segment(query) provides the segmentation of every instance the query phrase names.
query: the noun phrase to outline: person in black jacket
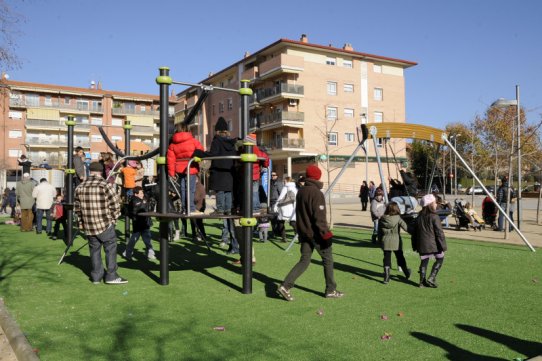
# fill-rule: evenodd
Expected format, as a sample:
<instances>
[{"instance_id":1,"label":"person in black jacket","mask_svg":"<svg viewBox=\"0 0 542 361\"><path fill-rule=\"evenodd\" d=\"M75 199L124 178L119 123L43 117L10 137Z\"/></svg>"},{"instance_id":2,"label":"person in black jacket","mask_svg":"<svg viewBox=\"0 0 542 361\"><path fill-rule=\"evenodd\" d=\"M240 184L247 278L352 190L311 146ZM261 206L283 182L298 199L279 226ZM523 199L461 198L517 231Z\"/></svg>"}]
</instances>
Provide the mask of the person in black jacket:
<instances>
[{"instance_id":1,"label":"person in black jacket","mask_svg":"<svg viewBox=\"0 0 542 361\"><path fill-rule=\"evenodd\" d=\"M424 207L416 219L415 227L412 237L412 241L413 249L420 254L421 261L419 270L420 276L420 280L419 287L428 287L437 288L436 277L443 264L445 251L447 250L447 246L445 237L440 219L436 211L437 204L436 199L432 194L427 194L422 199L420 204ZM429 277L426 281L426 272L429 261L434 256L436 260L433 266Z\"/></svg>"},{"instance_id":2,"label":"person in black jacket","mask_svg":"<svg viewBox=\"0 0 542 361\"><path fill-rule=\"evenodd\" d=\"M210 215L227 215L231 214L232 204L232 195L234 184L234 169L235 159L216 159L211 161L209 184L209 189L216 191L216 210ZM215 135L211 143L210 149L207 153L196 149L194 156L202 158L208 157L229 156L237 156L237 151L235 147L236 139L230 137L230 133L228 130L228 125L224 118L220 117L215 126Z\"/></svg>"},{"instance_id":3,"label":"person in black jacket","mask_svg":"<svg viewBox=\"0 0 542 361\"><path fill-rule=\"evenodd\" d=\"M150 261L156 259L155 253L152 246L151 239L151 233L150 228L152 225L151 217L138 215L141 213L148 211L148 204L142 187L136 186L134 189L134 193L129 206L130 216L133 220L132 225L132 234L126 246L126 250L122 254L126 259L131 260L135 244L139 239L141 235L146 248L147 257Z\"/></svg>"},{"instance_id":4,"label":"person in black jacket","mask_svg":"<svg viewBox=\"0 0 542 361\"><path fill-rule=\"evenodd\" d=\"M334 278L334 271L332 249L332 239L333 235L328 226L327 222L325 200L324 196L321 190L324 184L319 181L321 175L321 171L316 165L309 165L306 170L306 174L305 185L299 189L296 198L296 213L297 227L301 249L301 257L299 261L288 274L283 282L277 289L278 293L288 301L294 300L290 292L297 278L303 274L310 264L312 255L314 248L318 252L322 259L326 286L325 293L325 298L339 298L345 295L336 289L336 284Z\"/></svg>"},{"instance_id":5,"label":"person in black jacket","mask_svg":"<svg viewBox=\"0 0 542 361\"><path fill-rule=\"evenodd\" d=\"M362 207L362 211L366 211L369 199L369 188L366 181L363 181L362 186L361 184L359 194L358 196L360 199Z\"/></svg>"}]
</instances>

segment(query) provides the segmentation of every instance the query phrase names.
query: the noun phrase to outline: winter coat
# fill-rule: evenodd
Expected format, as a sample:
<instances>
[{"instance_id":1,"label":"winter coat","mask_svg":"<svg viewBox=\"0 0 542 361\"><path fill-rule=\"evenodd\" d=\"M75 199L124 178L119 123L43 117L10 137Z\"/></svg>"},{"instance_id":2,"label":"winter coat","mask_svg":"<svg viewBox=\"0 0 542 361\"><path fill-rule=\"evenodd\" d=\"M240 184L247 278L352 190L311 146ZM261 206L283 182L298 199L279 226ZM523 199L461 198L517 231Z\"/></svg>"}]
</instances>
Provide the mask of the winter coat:
<instances>
[{"instance_id":1,"label":"winter coat","mask_svg":"<svg viewBox=\"0 0 542 361\"><path fill-rule=\"evenodd\" d=\"M235 172L234 171L235 159L218 159L216 160L212 160L210 168L209 189L217 191L224 191L229 192L233 191L233 185ZM202 158L208 157L229 156L237 156L237 152L235 146L236 139L217 135L216 134L211 143L210 150L207 152L197 150L195 155Z\"/></svg>"},{"instance_id":2,"label":"winter coat","mask_svg":"<svg viewBox=\"0 0 542 361\"><path fill-rule=\"evenodd\" d=\"M380 202L375 197L371 202L370 208L372 221L373 220L374 221L381 218L384 215L386 207L383 196Z\"/></svg>"},{"instance_id":3,"label":"winter coat","mask_svg":"<svg viewBox=\"0 0 542 361\"><path fill-rule=\"evenodd\" d=\"M277 179L278 180L271 180L270 187L270 203L272 207L276 204L279 197L282 191L284 184L283 182Z\"/></svg>"},{"instance_id":4,"label":"winter coat","mask_svg":"<svg viewBox=\"0 0 542 361\"><path fill-rule=\"evenodd\" d=\"M361 202L368 202L369 196L369 191L368 186L367 186L363 184L360 187L359 195L358 197L360 198Z\"/></svg>"},{"instance_id":5,"label":"winter coat","mask_svg":"<svg viewBox=\"0 0 542 361\"><path fill-rule=\"evenodd\" d=\"M141 199L135 196L131 198L129 210L130 208L130 216L133 220L132 225L133 223L133 232L140 232L150 228L152 225L152 219L147 216L142 216L138 214L145 212L148 212L148 203L146 199Z\"/></svg>"},{"instance_id":6,"label":"winter coat","mask_svg":"<svg viewBox=\"0 0 542 361\"><path fill-rule=\"evenodd\" d=\"M13 204L13 207L16 203L17 198L16 191L12 190L10 190L8 196L8 203L11 207Z\"/></svg>"},{"instance_id":7,"label":"winter coat","mask_svg":"<svg viewBox=\"0 0 542 361\"><path fill-rule=\"evenodd\" d=\"M385 215L380 218L378 225L378 238L381 243L381 246L384 251L391 251L402 250L402 240L400 234L400 227L407 232L407 225L402 219L399 215Z\"/></svg>"},{"instance_id":8,"label":"winter coat","mask_svg":"<svg viewBox=\"0 0 542 361\"><path fill-rule=\"evenodd\" d=\"M303 187L299 189L296 198L296 220L299 238L301 242L311 242L313 240L323 247L329 247L331 241L325 241L322 237L330 231L327 223L326 212L326 208L324 195L321 190L323 186L322 182L307 178Z\"/></svg>"},{"instance_id":9,"label":"winter coat","mask_svg":"<svg viewBox=\"0 0 542 361\"><path fill-rule=\"evenodd\" d=\"M426 208L424 208L417 217L412 236L412 244L414 251L423 254L439 253L447 250L447 246L440 218L436 213Z\"/></svg>"},{"instance_id":10,"label":"winter coat","mask_svg":"<svg viewBox=\"0 0 542 361\"><path fill-rule=\"evenodd\" d=\"M269 158L267 154L259 149L255 144L253 147L253 153L257 155L258 158L266 158L262 161L260 160L257 162L253 163L253 181L259 181L260 179L261 168L267 168L269 165Z\"/></svg>"},{"instance_id":11,"label":"winter coat","mask_svg":"<svg viewBox=\"0 0 542 361\"><path fill-rule=\"evenodd\" d=\"M167 159L168 175L174 177L178 173L182 173L186 174L186 169L188 164L189 158L191 158L196 149L203 150L201 143L193 137L192 133L188 132L178 132L173 135L167 153ZM192 162L190 170L191 175L199 173L199 166L197 162Z\"/></svg>"},{"instance_id":12,"label":"winter coat","mask_svg":"<svg viewBox=\"0 0 542 361\"><path fill-rule=\"evenodd\" d=\"M34 183L30 180L23 180L16 183L16 193L17 199L22 209L32 209L34 203L34 199L32 195L34 187Z\"/></svg>"},{"instance_id":13,"label":"winter coat","mask_svg":"<svg viewBox=\"0 0 542 361\"><path fill-rule=\"evenodd\" d=\"M32 195L36 200L36 208L44 210L50 209L55 200L56 196L57 196L57 192L56 188L47 182L41 182L38 186L34 187Z\"/></svg>"},{"instance_id":14,"label":"winter coat","mask_svg":"<svg viewBox=\"0 0 542 361\"><path fill-rule=\"evenodd\" d=\"M298 191L295 182L288 182L283 186L273 211L278 212L278 220L296 221L296 201L295 201ZM284 202L286 199L289 191L293 193L294 198L293 202Z\"/></svg>"}]
</instances>

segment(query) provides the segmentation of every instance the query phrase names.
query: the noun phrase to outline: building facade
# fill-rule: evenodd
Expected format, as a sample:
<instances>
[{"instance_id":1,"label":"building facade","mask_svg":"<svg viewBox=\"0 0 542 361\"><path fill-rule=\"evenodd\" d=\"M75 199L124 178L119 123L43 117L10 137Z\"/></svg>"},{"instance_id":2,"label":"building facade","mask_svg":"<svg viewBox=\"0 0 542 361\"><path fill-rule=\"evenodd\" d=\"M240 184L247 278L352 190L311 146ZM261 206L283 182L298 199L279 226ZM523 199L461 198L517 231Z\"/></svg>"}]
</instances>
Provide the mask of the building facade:
<instances>
[{"instance_id":1,"label":"building facade","mask_svg":"<svg viewBox=\"0 0 542 361\"><path fill-rule=\"evenodd\" d=\"M74 130L74 147L81 146L93 160L97 160L101 152L111 152L98 129L101 126L108 138L120 149L124 151L124 126L128 121L132 125L130 150L133 155L159 147L159 97L155 95L142 94L105 90L99 84L91 83L90 88L82 88L15 81L11 81L4 78L1 82L1 121L0 136L4 141L0 151L0 167L6 176L14 176L19 168L17 158L24 153L33 163L33 167L37 167L45 161L54 168L65 168L67 160L67 126L65 125L68 115L74 115L76 123ZM175 104L175 99L171 98L171 115Z\"/></svg>"},{"instance_id":2,"label":"building facade","mask_svg":"<svg viewBox=\"0 0 542 361\"><path fill-rule=\"evenodd\" d=\"M281 39L252 54L245 54L243 59L204 79L201 83L221 87L238 89L242 80L247 80L254 93L249 102L250 114L249 130L256 133L258 144L267 151L273 162L273 169L281 175L299 176L308 164L317 162L324 171L323 182L331 182L359 144L360 125L381 122L405 122L405 69L414 66L415 62L357 52L349 43L340 48L309 43L307 36L302 34L300 41ZM241 112L240 97L230 92L217 90L210 93L201 112L192 126L193 132L207 148L213 137L214 124L220 116L226 119L234 136L239 136L241 129ZM361 151L350 165L336 186L339 191L357 190L362 180L374 180L378 185L379 179L374 146L369 142L367 156ZM386 169L384 177L399 178L398 169L406 161L405 139L379 139L379 150ZM176 121L180 121L196 102L201 93L197 87L191 87L177 94Z\"/></svg>"}]
</instances>

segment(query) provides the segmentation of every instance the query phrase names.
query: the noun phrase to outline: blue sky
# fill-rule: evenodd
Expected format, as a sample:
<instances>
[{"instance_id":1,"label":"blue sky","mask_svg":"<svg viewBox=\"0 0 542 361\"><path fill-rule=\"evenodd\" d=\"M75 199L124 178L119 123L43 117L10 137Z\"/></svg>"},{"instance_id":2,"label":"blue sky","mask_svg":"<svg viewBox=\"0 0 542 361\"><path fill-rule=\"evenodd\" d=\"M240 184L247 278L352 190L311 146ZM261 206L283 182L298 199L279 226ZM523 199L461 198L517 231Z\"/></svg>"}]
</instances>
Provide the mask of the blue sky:
<instances>
[{"instance_id":1,"label":"blue sky","mask_svg":"<svg viewBox=\"0 0 542 361\"><path fill-rule=\"evenodd\" d=\"M254 52L281 38L298 39L302 33L308 34L309 42L339 47L350 42L357 51L414 61L419 65L406 70L406 113L408 122L442 127L451 122L469 122L477 114L483 114L488 106L499 97L515 99L515 85L520 84L522 105L526 108L529 123L539 123L542 111L542 1L534 0L513 1L497 0L395 0L291 1L250 2L215 0L204 1L78 0L6 0L14 9L24 15L26 20L17 39L17 52L22 62L22 69L9 71L10 79L16 80L85 87L93 80L102 82L104 89L158 94L158 88L154 81L160 66L169 66L174 80L196 82L242 58L245 51Z\"/></svg>"}]
</instances>

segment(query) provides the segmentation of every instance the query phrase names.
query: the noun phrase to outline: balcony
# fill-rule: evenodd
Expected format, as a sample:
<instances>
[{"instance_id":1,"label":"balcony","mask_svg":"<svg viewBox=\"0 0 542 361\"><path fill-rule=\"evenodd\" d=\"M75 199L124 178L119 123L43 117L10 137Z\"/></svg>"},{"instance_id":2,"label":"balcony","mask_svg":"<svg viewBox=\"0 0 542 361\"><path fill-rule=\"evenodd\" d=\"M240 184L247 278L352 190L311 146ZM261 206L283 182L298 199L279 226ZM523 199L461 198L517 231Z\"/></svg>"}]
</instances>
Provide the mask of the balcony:
<instances>
[{"instance_id":1,"label":"balcony","mask_svg":"<svg viewBox=\"0 0 542 361\"><path fill-rule=\"evenodd\" d=\"M138 135L148 136L152 136L156 134L159 134L159 129L158 127L134 125L131 130L131 134Z\"/></svg>"},{"instance_id":2,"label":"balcony","mask_svg":"<svg viewBox=\"0 0 542 361\"><path fill-rule=\"evenodd\" d=\"M86 103L69 103L54 101L45 101L44 103L34 100L28 100L20 98L10 98L10 107L17 108L50 108L62 110L66 110L79 112L86 113L92 112L93 113L103 113L103 107Z\"/></svg>"},{"instance_id":3,"label":"balcony","mask_svg":"<svg viewBox=\"0 0 542 361\"><path fill-rule=\"evenodd\" d=\"M155 116L159 116L159 112L158 111L150 110L144 110L144 111L129 107L124 107L120 106L122 107L113 107L112 110L112 114L115 115L144 115Z\"/></svg>"},{"instance_id":4,"label":"balcony","mask_svg":"<svg viewBox=\"0 0 542 361\"><path fill-rule=\"evenodd\" d=\"M281 138L277 138L265 144L263 144L267 149L272 150L279 150L292 149L297 150L304 149L304 139Z\"/></svg>"},{"instance_id":5,"label":"balcony","mask_svg":"<svg viewBox=\"0 0 542 361\"><path fill-rule=\"evenodd\" d=\"M27 119L25 124L27 129L38 129L54 131L67 131L68 127L63 120L54 120L32 119ZM90 124L84 124L77 121L74 127L74 131L81 131L88 132L90 128Z\"/></svg>"},{"instance_id":6,"label":"balcony","mask_svg":"<svg viewBox=\"0 0 542 361\"><path fill-rule=\"evenodd\" d=\"M286 99L300 99L304 97L304 85L296 85L292 84L282 83L282 84L275 86L271 88L267 88L257 89L254 94L254 98L253 101L262 104L270 103L274 102L278 100L280 101Z\"/></svg>"},{"instance_id":7,"label":"balcony","mask_svg":"<svg viewBox=\"0 0 542 361\"><path fill-rule=\"evenodd\" d=\"M67 147L67 139L64 137L47 137L39 136L27 135L26 139L26 143L32 148L46 148ZM74 147L79 146L89 148L90 139L87 137L74 137Z\"/></svg>"},{"instance_id":8,"label":"balcony","mask_svg":"<svg viewBox=\"0 0 542 361\"><path fill-rule=\"evenodd\" d=\"M243 72L242 75L241 80L246 80L253 81L257 79L259 74L258 67L251 67Z\"/></svg>"},{"instance_id":9,"label":"balcony","mask_svg":"<svg viewBox=\"0 0 542 361\"><path fill-rule=\"evenodd\" d=\"M256 118L252 118L250 121L250 128L259 128L263 130L278 128L283 127L303 128L304 122L304 112L281 112L279 113L266 114Z\"/></svg>"},{"instance_id":10,"label":"balcony","mask_svg":"<svg viewBox=\"0 0 542 361\"><path fill-rule=\"evenodd\" d=\"M272 58L260 64L259 65L259 79L263 80L264 79L269 78L286 73L293 73L297 74L303 72L304 68L304 60L302 57L284 54L280 54L280 55Z\"/></svg>"}]
</instances>

